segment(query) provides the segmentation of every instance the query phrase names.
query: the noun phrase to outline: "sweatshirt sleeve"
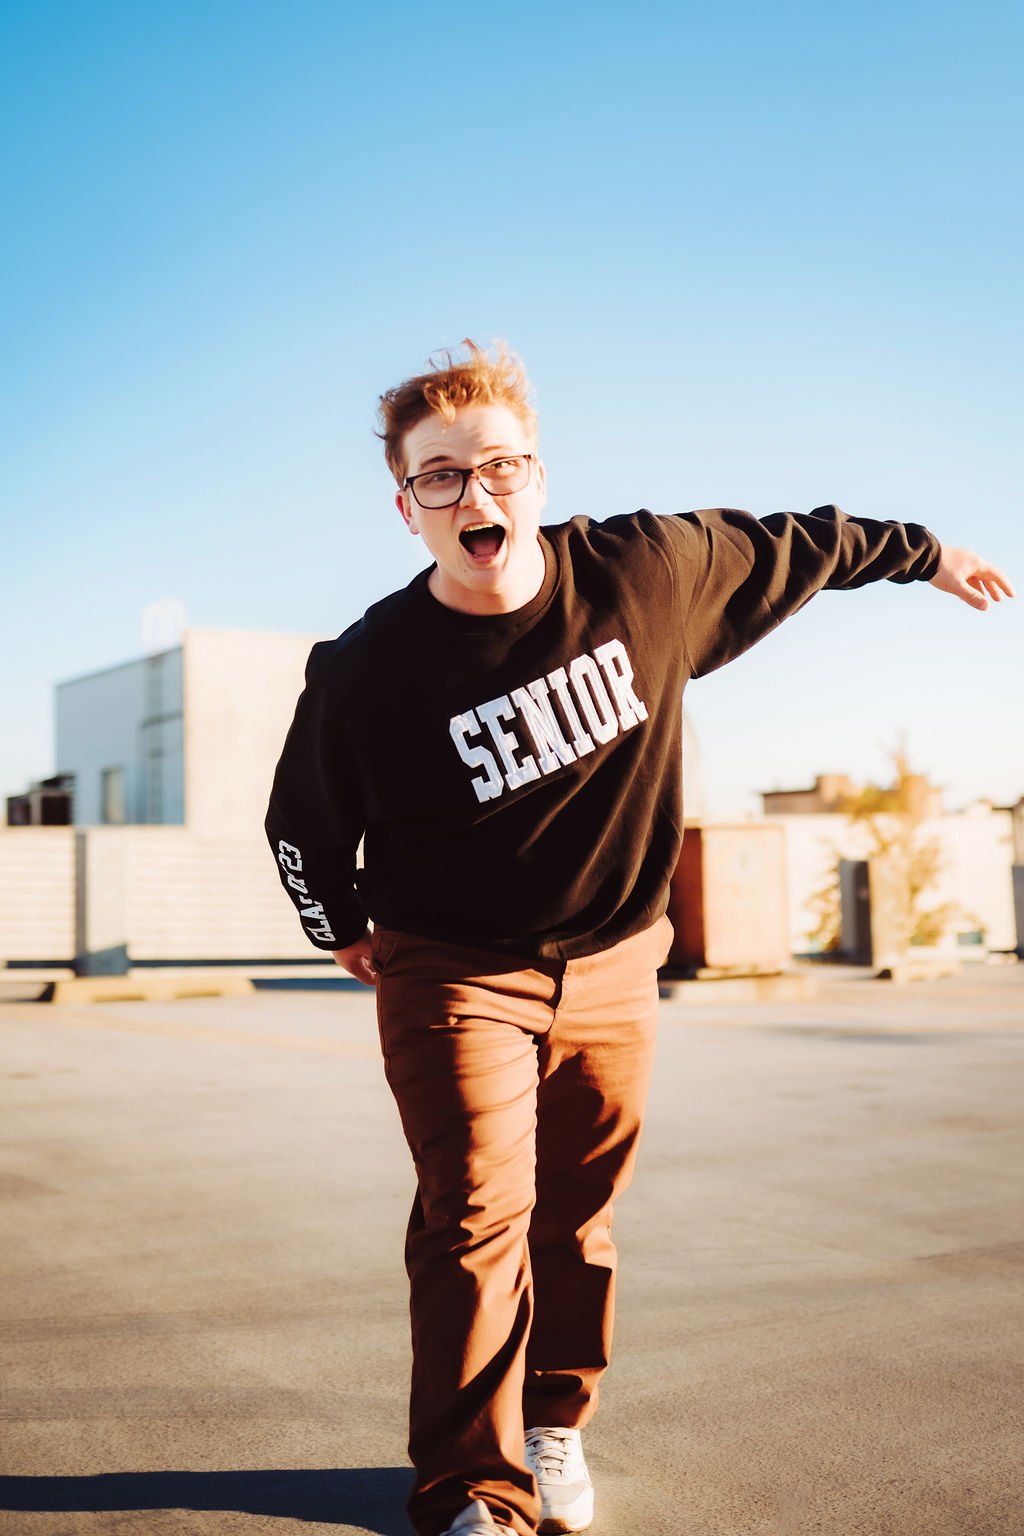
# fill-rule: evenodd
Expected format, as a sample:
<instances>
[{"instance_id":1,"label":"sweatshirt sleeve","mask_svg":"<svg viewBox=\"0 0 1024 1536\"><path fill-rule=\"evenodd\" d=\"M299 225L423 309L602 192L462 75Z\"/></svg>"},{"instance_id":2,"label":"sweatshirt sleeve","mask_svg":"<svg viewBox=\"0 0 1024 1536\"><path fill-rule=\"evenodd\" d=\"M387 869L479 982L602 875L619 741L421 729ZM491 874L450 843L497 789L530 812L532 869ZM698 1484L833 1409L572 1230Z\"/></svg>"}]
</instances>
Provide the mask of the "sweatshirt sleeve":
<instances>
[{"instance_id":1,"label":"sweatshirt sleeve","mask_svg":"<svg viewBox=\"0 0 1024 1536\"><path fill-rule=\"evenodd\" d=\"M306 679L275 775L265 827L284 888L296 907L305 934L318 949L329 951L353 944L365 931L368 916L355 888L355 857L364 826L357 772L341 728L340 710L332 706L332 696L316 675L318 646L314 646L307 664Z\"/></svg>"},{"instance_id":2,"label":"sweatshirt sleeve","mask_svg":"<svg viewBox=\"0 0 1024 1536\"><path fill-rule=\"evenodd\" d=\"M823 589L852 589L883 578L902 583L931 579L938 567L942 549L936 536L919 524L851 518L831 504L805 514L779 513L760 519L736 509L710 509L659 519L676 558L677 588L683 611L684 639L693 677L700 677L739 656Z\"/></svg>"}]
</instances>

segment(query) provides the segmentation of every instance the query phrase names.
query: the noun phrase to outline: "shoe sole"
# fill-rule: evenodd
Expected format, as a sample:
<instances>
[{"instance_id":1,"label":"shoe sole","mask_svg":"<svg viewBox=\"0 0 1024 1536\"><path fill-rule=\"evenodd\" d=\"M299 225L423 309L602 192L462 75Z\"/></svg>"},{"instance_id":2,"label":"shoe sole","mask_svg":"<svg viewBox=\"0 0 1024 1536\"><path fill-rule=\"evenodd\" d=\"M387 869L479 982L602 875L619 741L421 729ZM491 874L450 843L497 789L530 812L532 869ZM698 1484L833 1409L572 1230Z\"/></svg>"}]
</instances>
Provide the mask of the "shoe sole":
<instances>
[{"instance_id":1,"label":"shoe sole","mask_svg":"<svg viewBox=\"0 0 1024 1536\"><path fill-rule=\"evenodd\" d=\"M562 1518L552 1517L541 1520L537 1528L541 1536L573 1536L588 1529L592 1523L593 1515L574 1521Z\"/></svg>"}]
</instances>

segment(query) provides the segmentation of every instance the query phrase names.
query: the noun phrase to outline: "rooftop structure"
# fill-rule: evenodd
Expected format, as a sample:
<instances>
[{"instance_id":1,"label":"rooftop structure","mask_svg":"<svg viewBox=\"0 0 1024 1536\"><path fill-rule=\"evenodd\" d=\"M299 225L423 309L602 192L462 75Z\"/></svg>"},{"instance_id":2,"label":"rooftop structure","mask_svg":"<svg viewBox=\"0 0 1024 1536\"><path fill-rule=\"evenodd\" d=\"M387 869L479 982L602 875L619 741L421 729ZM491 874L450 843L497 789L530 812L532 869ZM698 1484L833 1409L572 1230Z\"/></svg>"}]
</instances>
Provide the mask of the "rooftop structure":
<instances>
[{"instance_id":1,"label":"rooftop structure","mask_svg":"<svg viewBox=\"0 0 1024 1536\"><path fill-rule=\"evenodd\" d=\"M245 836L262 829L273 771L303 682L304 667L314 636L255 632L187 629L176 647L59 684L56 693L56 755L59 774L74 778L74 825L183 825L218 836Z\"/></svg>"},{"instance_id":2,"label":"rooftop structure","mask_svg":"<svg viewBox=\"0 0 1024 1536\"><path fill-rule=\"evenodd\" d=\"M845 812L850 799L857 795L858 788L846 774L828 773L816 776L813 787L808 789L777 790L761 792L763 814L767 816L814 815ZM904 784L912 802L915 813L924 820L943 815L942 790L930 784L925 775L907 775Z\"/></svg>"}]
</instances>

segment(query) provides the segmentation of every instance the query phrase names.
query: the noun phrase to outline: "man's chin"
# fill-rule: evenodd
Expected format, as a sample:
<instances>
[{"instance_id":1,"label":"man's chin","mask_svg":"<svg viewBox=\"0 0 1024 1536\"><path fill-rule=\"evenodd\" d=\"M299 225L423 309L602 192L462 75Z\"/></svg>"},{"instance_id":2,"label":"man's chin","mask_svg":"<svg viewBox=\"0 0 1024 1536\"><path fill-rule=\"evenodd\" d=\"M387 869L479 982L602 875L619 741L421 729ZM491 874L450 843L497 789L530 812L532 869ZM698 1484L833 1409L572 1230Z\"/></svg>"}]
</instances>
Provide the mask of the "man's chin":
<instances>
[{"instance_id":1,"label":"man's chin","mask_svg":"<svg viewBox=\"0 0 1024 1536\"><path fill-rule=\"evenodd\" d=\"M459 571L465 571L473 578L499 577L509 568L509 551L506 539L494 553L485 558L479 558L464 550Z\"/></svg>"}]
</instances>

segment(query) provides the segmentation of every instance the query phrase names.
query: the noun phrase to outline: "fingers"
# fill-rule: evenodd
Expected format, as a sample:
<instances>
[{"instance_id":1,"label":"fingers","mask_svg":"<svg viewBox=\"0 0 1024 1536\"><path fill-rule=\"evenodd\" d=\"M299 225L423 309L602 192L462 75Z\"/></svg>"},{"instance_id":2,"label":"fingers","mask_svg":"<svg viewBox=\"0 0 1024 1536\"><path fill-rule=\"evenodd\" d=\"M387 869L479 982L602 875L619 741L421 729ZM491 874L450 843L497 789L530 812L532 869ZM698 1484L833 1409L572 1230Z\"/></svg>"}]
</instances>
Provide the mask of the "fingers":
<instances>
[{"instance_id":1,"label":"fingers","mask_svg":"<svg viewBox=\"0 0 1024 1536\"><path fill-rule=\"evenodd\" d=\"M350 975L362 984L371 987L376 985L377 973L372 963L368 943L364 949L361 944L357 949L332 952L336 963Z\"/></svg>"},{"instance_id":2,"label":"fingers","mask_svg":"<svg viewBox=\"0 0 1024 1536\"><path fill-rule=\"evenodd\" d=\"M358 971L354 970L352 974L361 982L365 985L371 987L375 986L377 979L377 973L368 959L360 959Z\"/></svg>"},{"instance_id":3,"label":"fingers","mask_svg":"<svg viewBox=\"0 0 1024 1536\"><path fill-rule=\"evenodd\" d=\"M1012 584L1003 572L994 567L986 565L967 574L967 582L983 597L997 603L1001 602L1004 596L1015 597L1015 591ZM975 606L982 606L976 602Z\"/></svg>"},{"instance_id":4,"label":"fingers","mask_svg":"<svg viewBox=\"0 0 1024 1536\"><path fill-rule=\"evenodd\" d=\"M1000 601L1002 593L1012 598L1016 596L1014 587L1006 575L995 567L988 567L985 576L986 585L990 586L992 594L996 601Z\"/></svg>"},{"instance_id":5,"label":"fingers","mask_svg":"<svg viewBox=\"0 0 1024 1536\"><path fill-rule=\"evenodd\" d=\"M963 595L965 600L981 611L985 611L988 606L988 600L991 595L981 573L969 574L963 584Z\"/></svg>"},{"instance_id":6,"label":"fingers","mask_svg":"<svg viewBox=\"0 0 1024 1536\"><path fill-rule=\"evenodd\" d=\"M344 967L352 977L365 986L372 987L376 984L377 974L368 955L364 953L360 953L351 957Z\"/></svg>"},{"instance_id":7,"label":"fingers","mask_svg":"<svg viewBox=\"0 0 1024 1536\"><path fill-rule=\"evenodd\" d=\"M947 549L943 566L933 579L936 585L958 597L978 612L986 612L991 602L1000 603L1004 596L1015 597L1014 587L1004 572L989 563L972 551L961 549Z\"/></svg>"}]
</instances>

